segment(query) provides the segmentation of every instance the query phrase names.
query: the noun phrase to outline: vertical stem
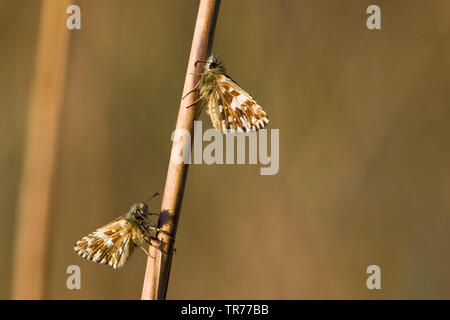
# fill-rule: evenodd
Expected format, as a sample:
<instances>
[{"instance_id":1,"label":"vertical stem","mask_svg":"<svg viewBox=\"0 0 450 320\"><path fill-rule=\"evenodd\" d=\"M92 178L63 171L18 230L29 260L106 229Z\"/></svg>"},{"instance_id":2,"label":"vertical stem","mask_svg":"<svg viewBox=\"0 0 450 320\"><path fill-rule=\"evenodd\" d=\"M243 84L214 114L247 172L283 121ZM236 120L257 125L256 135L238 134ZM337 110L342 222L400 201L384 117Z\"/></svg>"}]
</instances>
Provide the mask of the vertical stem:
<instances>
[{"instance_id":1,"label":"vertical stem","mask_svg":"<svg viewBox=\"0 0 450 320\"><path fill-rule=\"evenodd\" d=\"M176 133L173 142L172 149L161 208L161 213L158 225L161 229L172 236L171 238L163 232L158 233L158 239L165 244L161 251L152 246L150 248L150 254L156 258L149 257L143 286L142 299L165 299L168 285L173 251L173 246L179 218L188 169L188 164L177 161L180 149L185 150L180 144L191 143L190 139L184 139L180 142ZM183 96L193 88L199 79L195 74L200 73L201 64L196 71L195 62L199 60L204 61L210 55L213 41L213 37L220 4L220 0L201 0L200 2L185 81L183 92ZM193 93L181 100L176 126L176 130L186 130L192 134L196 108L185 108L195 101L197 95Z\"/></svg>"},{"instance_id":2,"label":"vertical stem","mask_svg":"<svg viewBox=\"0 0 450 320\"><path fill-rule=\"evenodd\" d=\"M42 0L36 54L35 71L31 89L23 165L18 199L17 226L15 234L15 242L13 266L12 293L12 299L41 299L43 295L46 246L51 185L55 164L59 117L63 95L69 34L65 24L65 13L70 1L50 0Z\"/></svg>"}]
</instances>

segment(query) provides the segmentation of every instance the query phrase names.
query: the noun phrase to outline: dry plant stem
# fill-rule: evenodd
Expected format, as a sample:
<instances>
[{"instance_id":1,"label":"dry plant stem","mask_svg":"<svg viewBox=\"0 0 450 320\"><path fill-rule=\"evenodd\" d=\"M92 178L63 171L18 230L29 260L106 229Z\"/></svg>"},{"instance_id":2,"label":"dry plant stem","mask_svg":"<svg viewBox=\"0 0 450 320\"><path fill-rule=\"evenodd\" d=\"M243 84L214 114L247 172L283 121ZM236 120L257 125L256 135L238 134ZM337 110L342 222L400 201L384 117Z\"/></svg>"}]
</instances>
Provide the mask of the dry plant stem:
<instances>
[{"instance_id":1,"label":"dry plant stem","mask_svg":"<svg viewBox=\"0 0 450 320\"><path fill-rule=\"evenodd\" d=\"M65 25L66 9L70 2L58 0L43 0L41 7L34 76L31 86L30 100L27 123L24 156L18 199L18 206L13 264L12 299L43 299L43 293L47 232L51 186L55 163L59 117L64 88L69 32Z\"/></svg>"},{"instance_id":2,"label":"dry plant stem","mask_svg":"<svg viewBox=\"0 0 450 320\"><path fill-rule=\"evenodd\" d=\"M156 258L149 257L143 286L142 299L165 299L167 290L173 252L173 243L175 238L186 180L188 168L188 164L177 164L173 157L179 156L173 151L181 149L175 137L172 147L171 159L169 165L161 208L161 213L158 225L165 233L159 232L158 239L165 244L160 250L150 246L150 254ZM183 96L193 88L199 80L200 66L195 66L196 61L200 60L204 61L210 55L213 41L213 37L220 4L220 0L201 0L199 7L183 91ZM177 129L183 129L193 132L193 123L198 113L194 108L186 108L197 99L196 91L181 100L176 126Z\"/></svg>"}]
</instances>

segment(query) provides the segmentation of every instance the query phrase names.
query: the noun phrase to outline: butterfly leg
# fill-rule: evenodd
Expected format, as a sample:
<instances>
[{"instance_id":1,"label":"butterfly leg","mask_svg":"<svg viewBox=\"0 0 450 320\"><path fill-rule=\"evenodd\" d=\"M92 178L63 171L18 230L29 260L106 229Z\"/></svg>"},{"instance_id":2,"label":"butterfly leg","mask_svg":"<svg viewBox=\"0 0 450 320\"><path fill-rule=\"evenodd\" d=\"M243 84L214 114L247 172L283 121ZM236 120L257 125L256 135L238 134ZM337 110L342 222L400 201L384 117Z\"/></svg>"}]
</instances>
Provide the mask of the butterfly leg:
<instances>
[{"instance_id":1,"label":"butterfly leg","mask_svg":"<svg viewBox=\"0 0 450 320\"><path fill-rule=\"evenodd\" d=\"M202 111L205 105L206 104L202 104L199 111L198 110L197 115L199 115Z\"/></svg>"},{"instance_id":2,"label":"butterfly leg","mask_svg":"<svg viewBox=\"0 0 450 320\"><path fill-rule=\"evenodd\" d=\"M203 99L203 96L200 96L198 99L188 106L185 108L189 108L195 106L199 101Z\"/></svg>"},{"instance_id":3,"label":"butterfly leg","mask_svg":"<svg viewBox=\"0 0 450 320\"><path fill-rule=\"evenodd\" d=\"M164 243L159 239L154 237L147 237L147 235L144 239L150 246L155 247L155 248L160 250L167 254L168 254L168 252L164 252L161 248ZM170 235L169 237L172 239L173 239Z\"/></svg>"},{"instance_id":4,"label":"butterfly leg","mask_svg":"<svg viewBox=\"0 0 450 320\"><path fill-rule=\"evenodd\" d=\"M160 232L166 235L169 239L173 240L174 238L166 231L162 230L158 228L155 229L156 232Z\"/></svg>"},{"instance_id":5,"label":"butterfly leg","mask_svg":"<svg viewBox=\"0 0 450 320\"><path fill-rule=\"evenodd\" d=\"M197 91L198 91L198 87L200 83L200 81L198 81L196 85L195 85L193 89L186 93L182 98L182 100L191 93Z\"/></svg>"},{"instance_id":6,"label":"butterfly leg","mask_svg":"<svg viewBox=\"0 0 450 320\"><path fill-rule=\"evenodd\" d=\"M147 228L150 230L152 230L156 232L160 232L163 233L172 240L173 240L173 237L166 231L152 225L149 225Z\"/></svg>"},{"instance_id":7,"label":"butterfly leg","mask_svg":"<svg viewBox=\"0 0 450 320\"><path fill-rule=\"evenodd\" d=\"M142 244L138 243L138 247L142 249L145 253L145 254L153 259L155 259L155 257L150 254L143 246Z\"/></svg>"}]
</instances>

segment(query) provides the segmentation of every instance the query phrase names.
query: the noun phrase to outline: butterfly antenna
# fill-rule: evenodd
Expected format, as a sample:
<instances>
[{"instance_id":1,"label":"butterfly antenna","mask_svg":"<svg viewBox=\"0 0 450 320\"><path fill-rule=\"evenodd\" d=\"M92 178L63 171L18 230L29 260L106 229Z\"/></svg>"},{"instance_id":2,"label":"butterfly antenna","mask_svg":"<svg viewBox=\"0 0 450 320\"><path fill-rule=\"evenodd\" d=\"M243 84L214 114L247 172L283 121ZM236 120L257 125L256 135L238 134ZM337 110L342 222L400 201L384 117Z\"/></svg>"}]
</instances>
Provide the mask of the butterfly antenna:
<instances>
[{"instance_id":1,"label":"butterfly antenna","mask_svg":"<svg viewBox=\"0 0 450 320\"><path fill-rule=\"evenodd\" d=\"M210 63L210 62L198 60L198 61L195 62L194 66L196 67L198 63L206 63L204 64Z\"/></svg>"},{"instance_id":2,"label":"butterfly antenna","mask_svg":"<svg viewBox=\"0 0 450 320\"><path fill-rule=\"evenodd\" d=\"M153 198L160 195L159 194L157 191L156 193L151 196L145 201L146 203L152 199Z\"/></svg>"}]
</instances>

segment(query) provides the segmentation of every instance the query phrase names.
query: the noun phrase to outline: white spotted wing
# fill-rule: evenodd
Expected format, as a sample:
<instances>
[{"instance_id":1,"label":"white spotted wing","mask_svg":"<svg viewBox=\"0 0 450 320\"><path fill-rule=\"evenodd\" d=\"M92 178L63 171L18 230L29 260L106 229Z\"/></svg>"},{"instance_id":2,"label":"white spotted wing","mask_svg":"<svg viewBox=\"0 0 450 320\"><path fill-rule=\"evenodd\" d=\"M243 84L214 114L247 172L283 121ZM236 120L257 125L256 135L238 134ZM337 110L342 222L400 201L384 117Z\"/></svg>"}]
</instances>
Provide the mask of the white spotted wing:
<instances>
[{"instance_id":1,"label":"white spotted wing","mask_svg":"<svg viewBox=\"0 0 450 320\"><path fill-rule=\"evenodd\" d=\"M210 93L208 104L208 111L211 117L214 127L226 134L241 132L252 132L263 128L268 124L269 120L265 112L250 95L235 82L225 74L221 74L217 76L215 89Z\"/></svg>"},{"instance_id":2,"label":"white spotted wing","mask_svg":"<svg viewBox=\"0 0 450 320\"><path fill-rule=\"evenodd\" d=\"M95 262L108 265L114 269L121 268L132 254L134 248L134 244L132 240L132 224L122 217L120 217L79 240L75 245L74 249L81 257Z\"/></svg>"}]
</instances>

